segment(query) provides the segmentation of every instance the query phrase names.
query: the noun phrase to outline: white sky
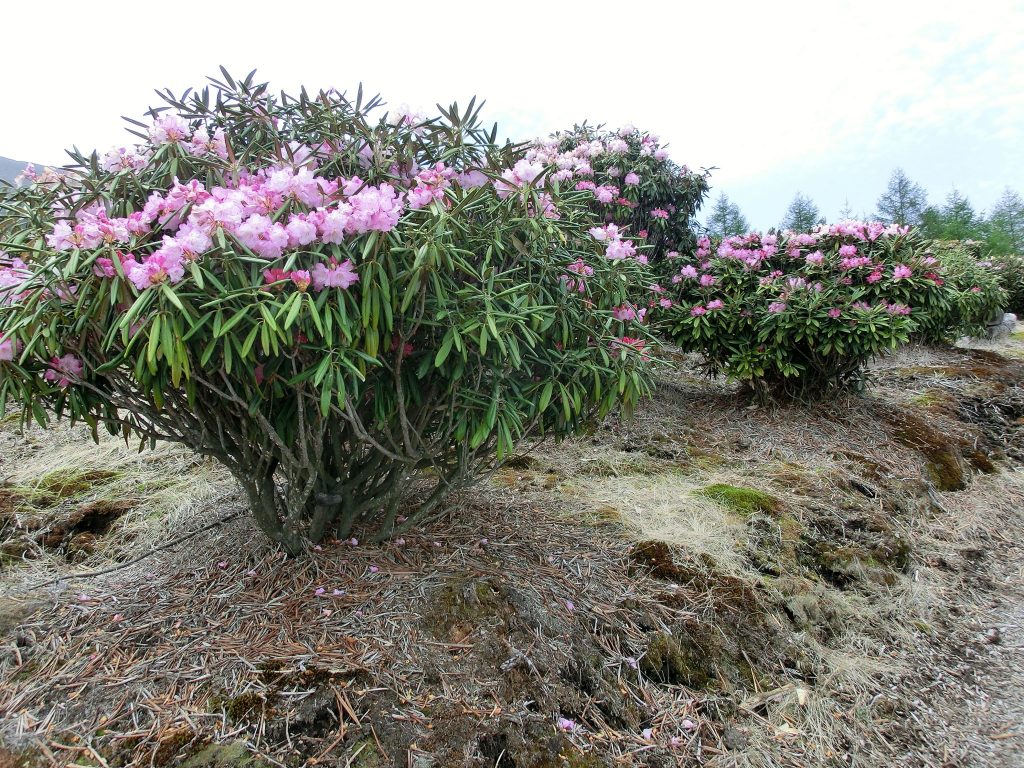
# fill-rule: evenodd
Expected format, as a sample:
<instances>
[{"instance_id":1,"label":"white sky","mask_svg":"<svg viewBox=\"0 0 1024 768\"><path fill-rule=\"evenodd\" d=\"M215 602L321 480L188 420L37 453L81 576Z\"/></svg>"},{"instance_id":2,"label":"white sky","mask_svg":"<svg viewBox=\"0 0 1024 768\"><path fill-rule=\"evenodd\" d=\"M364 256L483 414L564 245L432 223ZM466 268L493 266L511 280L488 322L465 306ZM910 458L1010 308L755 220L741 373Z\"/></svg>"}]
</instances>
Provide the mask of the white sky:
<instances>
[{"instance_id":1,"label":"white sky","mask_svg":"<svg viewBox=\"0 0 1024 768\"><path fill-rule=\"evenodd\" d=\"M855 213L871 212L894 166L900 165L939 203L955 185L980 209L989 207L1007 185L1024 193L1024 1L979 0L969 3L859 0L855 2L557 2L301 2L36 2L5 4L0 49L0 156L61 164L64 146L105 149L131 140L118 116L137 116L157 100L153 88L199 86L223 64L239 77L254 68L274 89L354 88L359 82L391 103L426 108L476 95L488 99L483 116L514 138L532 138L581 121L634 124L668 139L673 158L692 167L717 166L711 182L738 203L755 227L776 225L796 191L810 195L831 219L847 199Z\"/></svg>"}]
</instances>

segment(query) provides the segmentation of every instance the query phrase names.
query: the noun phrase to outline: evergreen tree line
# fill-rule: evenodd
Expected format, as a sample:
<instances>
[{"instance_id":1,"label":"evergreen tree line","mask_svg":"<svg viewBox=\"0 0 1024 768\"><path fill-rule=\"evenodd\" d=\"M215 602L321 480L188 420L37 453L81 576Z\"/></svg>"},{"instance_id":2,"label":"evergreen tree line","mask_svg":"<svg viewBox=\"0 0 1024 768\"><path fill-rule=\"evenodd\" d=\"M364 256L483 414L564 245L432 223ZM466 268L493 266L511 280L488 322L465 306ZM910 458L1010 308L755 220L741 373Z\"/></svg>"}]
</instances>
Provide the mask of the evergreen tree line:
<instances>
[{"instance_id":1,"label":"evergreen tree line","mask_svg":"<svg viewBox=\"0 0 1024 768\"><path fill-rule=\"evenodd\" d=\"M943 240L971 240L983 242L983 251L996 255L1016 253L1024 254L1024 199L1013 189L1007 188L989 212L977 212L965 195L953 188L941 205L929 204L925 189L907 177L902 169L898 168L893 171L886 189L878 199L873 217L884 222L918 227L927 238ZM711 207L705 226L711 235L721 237L742 234L750 230L749 224L739 207L721 192ZM810 196L797 192L778 228L806 231L826 222L825 218ZM840 220L854 217L848 202L838 216Z\"/></svg>"}]
</instances>

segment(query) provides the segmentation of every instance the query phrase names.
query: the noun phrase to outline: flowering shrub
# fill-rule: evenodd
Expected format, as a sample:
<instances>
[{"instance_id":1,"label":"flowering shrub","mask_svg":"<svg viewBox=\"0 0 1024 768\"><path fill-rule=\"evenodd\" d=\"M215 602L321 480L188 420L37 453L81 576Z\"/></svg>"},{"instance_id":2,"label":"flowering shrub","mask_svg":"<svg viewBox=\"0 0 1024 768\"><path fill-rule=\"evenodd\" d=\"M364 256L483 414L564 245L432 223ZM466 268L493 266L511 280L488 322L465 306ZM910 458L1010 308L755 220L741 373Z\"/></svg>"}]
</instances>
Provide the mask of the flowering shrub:
<instances>
[{"instance_id":1,"label":"flowering shrub","mask_svg":"<svg viewBox=\"0 0 1024 768\"><path fill-rule=\"evenodd\" d=\"M304 541L372 524L378 537L408 527L435 508L445 494L506 457L525 436L564 436L617 406L628 410L650 389L642 343L615 314L641 276L638 261L612 232L596 240L579 194L563 199L549 182L555 169L525 160L514 147L496 148L477 122L473 103L465 113L454 106L435 118L393 113L374 120L381 102L329 92L275 97L249 77L237 83L226 78L192 97L173 98L137 133L142 143L91 156L71 153L78 165L0 196L0 410L15 405L44 425L52 414L142 439L178 441L225 464L243 486L260 529L294 553Z\"/></svg>"},{"instance_id":2,"label":"flowering shrub","mask_svg":"<svg viewBox=\"0 0 1024 768\"><path fill-rule=\"evenodd\" d=\"M586 193L595 216L602 223L615 225L642 248L641 258L657 261L667 253L689 251L695 247L696 236L692 230L692 219L708 192L708 172L694 172L673 162L658 137L629 126L612 132L584 124L569 131L556 133L550 139L537 141L527 153L527 160L557 166L553 177L561 184Z\"/></svg>"},{"instance_id":3,"label":"flowering shrub","mask_svg":"<svg viewBox=\"0 0 1024 768\"><path fill-rule=\"evenodd\" d=\"M652 286L653 291L667 293L674 303L664 313L664 323L671 338L684 349L703 353L709 371L746 382L761 396L808 397L859 382L864 364L872 357L908 341L922 307L935 307L945 303L938 260L926 254L926 243L911 230L876 223L846 222L809 233L758 234L730 237L715 246L703 237L693 259L680 258L668 286Z\"/></svg>"},{"instance_id":4,"label":"flowering shrub","mask_svg":"<svg viewBox=\"0 0 1024 768\"><path fill-rule=\"evenodd\" d=\"M1000 280L1001 285L1007 293L1006 301L1003 307L1006 311L1014 313L1020 317L1024 317L1024 256L1016 254L1000 255L993 254L989 258Z\"/></svg>"},{"instance_id":5,"label":"flowering shrub","mask_svg":"<svg viewBox=\"0 0 1024 768\"><path fill-rule=\"evenodd\" d=\"M981 258L979 244L968 241L962 243L933 241L929 251L940 261L944 292L948 299L919 318L919 329L916 335L923 341L931 343L949 341L964 335L979 337L987 335L987 323L1000 319L1007 302L1007 291L1003 288L1001 272L993 262Z\"/></svg>"}]
</instances>

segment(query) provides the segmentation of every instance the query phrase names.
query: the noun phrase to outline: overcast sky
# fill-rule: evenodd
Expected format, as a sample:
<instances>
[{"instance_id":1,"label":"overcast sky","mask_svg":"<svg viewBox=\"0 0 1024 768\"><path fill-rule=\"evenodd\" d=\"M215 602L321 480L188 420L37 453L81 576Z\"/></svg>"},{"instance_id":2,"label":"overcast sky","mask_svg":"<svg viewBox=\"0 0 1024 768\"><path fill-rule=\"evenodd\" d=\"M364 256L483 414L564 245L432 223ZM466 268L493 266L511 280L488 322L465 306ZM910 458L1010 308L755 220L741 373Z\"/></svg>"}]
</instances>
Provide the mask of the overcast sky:
<instances>
[{"instance_id":1,"label":"overcast sky","mask_svg":"<svg viewBox=\"0 0 1024 768\"><path fill-rule=\"evenodd\" d=\"M531 138L580 121L635 124L668 140L673 159L692 167L715 166L712 195L723 189L758 228L776 225L797 190L810 196L833 219L847 200L856 214L871 212L893 168L899 165L939 203L955 185L980 209L989 207L1007 185L1024 193L1024 2L997 0L952 3L931 1L631 3L569 2L327 2L232 3L51 2L6 4L0 53L0 156L59 165L67 146L104 149L130 141L119 115L137 116L156 101L153 88L198 86L222 64L239 76L254 68L276 89L353 89L360 82L392 104L426 108L475 95L488 99L484 116L513 138Z\"/></svg>"}]
</instances>

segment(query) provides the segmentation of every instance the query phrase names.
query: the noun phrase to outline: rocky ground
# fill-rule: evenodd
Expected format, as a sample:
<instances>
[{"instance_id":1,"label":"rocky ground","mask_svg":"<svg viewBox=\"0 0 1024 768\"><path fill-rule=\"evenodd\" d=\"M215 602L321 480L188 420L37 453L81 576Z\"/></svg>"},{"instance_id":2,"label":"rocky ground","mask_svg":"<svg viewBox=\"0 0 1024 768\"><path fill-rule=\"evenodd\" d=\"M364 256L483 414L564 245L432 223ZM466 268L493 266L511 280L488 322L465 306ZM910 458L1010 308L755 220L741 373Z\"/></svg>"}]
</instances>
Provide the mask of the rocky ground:
<instances>
[{"instance_id":1,"label":"rocky ground","mask_svg":"<svg viewBox=\"0 0 1024 768\"><path fill-rule=\"evenodd\" d=\"M805 407L755 407L731 386L697 378L684 359L635 418L517 458L489 480L453 499L443 519L381 547L333 541L297 560L283 556L253 532L232 482L216 467L171 446L140 453L110 440L94 447L81 427L21 433L10 419L0 427L0 765L182 766L253 765L574 767L589 766L1024 766L1024 548L1024 363L1024 340L1013 338L984 349L911 348L878 363L866 393Z\"/></svg>"}]
</instances>

